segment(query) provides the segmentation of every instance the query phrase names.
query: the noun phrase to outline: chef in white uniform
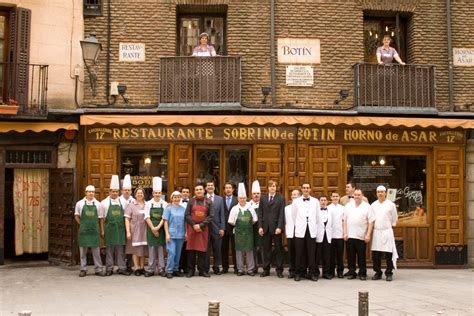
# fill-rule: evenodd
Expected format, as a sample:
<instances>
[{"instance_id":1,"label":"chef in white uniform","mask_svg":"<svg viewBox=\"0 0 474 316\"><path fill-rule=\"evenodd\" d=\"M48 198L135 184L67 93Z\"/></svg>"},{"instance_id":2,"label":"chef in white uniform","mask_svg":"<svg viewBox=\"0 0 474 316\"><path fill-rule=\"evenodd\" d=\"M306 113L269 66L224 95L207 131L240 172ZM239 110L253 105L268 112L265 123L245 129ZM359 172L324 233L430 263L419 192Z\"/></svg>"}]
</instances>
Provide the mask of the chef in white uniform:
<instances>
[{"instance_id":1,"label":"chef in white uniform","mask_svg":"<svg viewBox=\"0 0 474 316\"><path fill-rule=\"evenodd\" d=\"M372 280L378 280L382 278L382 272L381 267L382 257L385 256L387 264L385 275L387 281L392 281L393 269L396 268L396 261L398 258L398 254L396 248L394 234L392 227L396 226L397 220L398 218L395 204L391 201L386 199L386 188L382 185L377 187L376 192L378 200L371 204L369 222L374 223L373 227L372 242L371 248L372 254L373 267L375 274L372 278Z\"/></svg>"}]
</instances>

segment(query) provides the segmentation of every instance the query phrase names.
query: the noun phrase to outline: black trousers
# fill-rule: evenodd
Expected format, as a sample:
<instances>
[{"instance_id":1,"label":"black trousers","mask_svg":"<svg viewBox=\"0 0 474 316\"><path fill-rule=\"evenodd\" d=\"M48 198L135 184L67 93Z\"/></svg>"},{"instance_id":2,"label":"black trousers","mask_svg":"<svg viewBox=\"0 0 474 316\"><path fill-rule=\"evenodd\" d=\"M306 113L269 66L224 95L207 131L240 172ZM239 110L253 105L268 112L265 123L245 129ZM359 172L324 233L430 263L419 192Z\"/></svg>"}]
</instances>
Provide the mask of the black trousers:
<instances>
[{"instance_id":1,"label":"black trousers","mask_svg":"<svg viewBox=\"0 0 474 316\"><path fill-rule=\"evenodd\" d=\"M179 265L179 269L183 271L185 273L187 273L188 269L188 266L187 261L188 257L186 247L186 241L184 241L181 252L180 262Z\"/></svg>"},{"instance_id":2,"label":"black trousers","mask_svg":"<svg viewBox=\"0 0 474 316\"><path fill-rule=\"evenodd\" d=\"M214 271L218 271L221 261L221 256L222 238L219 234L215 234L211 232L210 231L208 246L206 256L206 271L209 272L210 268L210 260L211 252L212 250L213 258L213 265L212 267Z\"/></svg>"},{"instance_id":3,"label":"black trousers","mask_svg":"<svg viewBox=\"0 0 474 316\"><path fill-rule=\"evenodd\" d=\"M272 244L273 242L275 246L275 250L276 270L278 272L283 272L283 255L282 238L282 234L277 235L266 232L263 237L264 249L264 260L263 267L264 271L269 272L271 265Z\"/></svg>"},{"instance_id":4,"label":"black trousers","mask_svg":"<svg viewBox=\"0 0 474 316\"><path fill-rule=\"evenodd\" d=\"M205 266L206 262L206 252L197 251L193 250L189 250L188 253L188 273L192 273L194 274L196 266L196 256L197 258L197 268L199 272L199 273L203 273L207 271Z\"/></svg>"},{"instance_id":5,"label":"black trousers","mask_svg":"<svg viewBox=\"0 0 474 316\"><path fill-rule=\"evenodd\" d=\"M293 273L295 273L296 267L296 258L295 239L293 238L287 238L288 249L289 263L289 270L290 274Z\"/></svg>"},{"instance_id":6,"label":"black trousers","mask_svg":"<svg viewBox=\"0 0 474 316\"><path fill-rule=\"evenodd\" d=\"M349 274L353 275L357 275L356 270L356 257L359 270L358 275L361 276L367 276L366 261L366 244L364 240L349 238L347 242L348 266L349 270Z\"/></svg>"},{"instance_id":7,"label":"black trousers","mask_svg":"<svg viewBox=\"0 0 474 316\"><path fill-rule=\"evenodd\" d=\"M323 241L320 243L316 243L317 250L316 251L316 275L319 276L319 266L321 263L322 267L322 275L325 276L329 276L331 275L330 264L330 249L331 245L328 241L326 233L324 235Z\"/></svg>"},{"instance_id":8,"label":"black trousers","mask_svg":"<svg viewBox=\"0 0 474 316\"><path fill-rule=\"evenodd\" d=\"M231 250L232 254L232 258L234 269L237 267L236 262L235 243L234 234L232 233L232 229L234 229L228 227L226 230L224 235L222 239L221 251L222 257L222 266L223 270L228 270L229 268L229 247Z\"/></svg>"},{"instance_id":9,"label":"black trousers","mask_svg":"<svg viewBox=\"0 0 474 316\"><path fill-rule=\"evenodd\" d=\"M381 264L382 262L382 257L385 256L387 267L385 273L386 276L390 276L393 275L393 271L394 267L392 259L392 253L390 252L372 251L372 255L373 267L375 273L381 276L382 274Z\"/></svg>"},{"instance_id":10,"label":"black trousers","mask_svg":"<svg viewBox=\"0 0 474 316\"><path fill-rule=\"evenodd\" d=\"M304 238L294 238L294 241L296 253L296 274L301 276L305 276L307 269L310 276L319 275L319 269L317 269L316 260L316 243L315 238L311 238L308 225L307 227Z\"/></svg>"},{"instance_id":11,"label":"black trousers","mask_svg":"<svg viewBox=\"0 0 474 316\"><path fill-rule=\"evenodd\" d=\"M332 276L334 276L334 272L337 266L337 273L343 274L344 268L343 256L344 250L344 239L340 238L335 239L334 237L331 241L331 246L330 267L330 272Z\"/></svg>"}]
</instances>

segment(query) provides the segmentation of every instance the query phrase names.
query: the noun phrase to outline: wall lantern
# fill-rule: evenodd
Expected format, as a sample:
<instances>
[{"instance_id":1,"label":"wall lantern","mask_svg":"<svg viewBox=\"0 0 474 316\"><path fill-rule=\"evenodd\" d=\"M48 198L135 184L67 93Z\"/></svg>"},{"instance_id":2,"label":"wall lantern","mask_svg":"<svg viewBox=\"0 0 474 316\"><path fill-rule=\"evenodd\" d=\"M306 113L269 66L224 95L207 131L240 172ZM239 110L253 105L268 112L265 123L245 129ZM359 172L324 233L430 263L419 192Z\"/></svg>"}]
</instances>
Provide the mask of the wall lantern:
<instances>
[{"instance_id":1,"label":"wall lantern","mask_svg":"<svg viewBox=\"0 0 474 316\"><path fill-rule=\"evenodd\" d=\"M87 71L89 75L89 79L92 92L92 96L95 97L96 95L96 89L97 75L96 71L94 67L97 62L100 52L102 49L102 45L98 41L95 34L93 33L84 39L85 40L80 41L82 52L83 60Z\"/></svg>"}]
</instances>

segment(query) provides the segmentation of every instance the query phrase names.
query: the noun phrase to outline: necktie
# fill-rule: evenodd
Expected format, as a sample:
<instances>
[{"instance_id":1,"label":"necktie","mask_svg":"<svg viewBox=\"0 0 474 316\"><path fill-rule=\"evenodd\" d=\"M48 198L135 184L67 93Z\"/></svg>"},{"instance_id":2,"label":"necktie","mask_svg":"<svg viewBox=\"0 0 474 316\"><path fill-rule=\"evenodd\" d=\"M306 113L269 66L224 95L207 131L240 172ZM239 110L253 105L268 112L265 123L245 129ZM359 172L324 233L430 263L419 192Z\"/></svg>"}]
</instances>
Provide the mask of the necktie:
<instances>
[{"instance_id":1,"label":"necktie","mask_svg":"<svg viewBox=\"0 0 474 316\"><path fill-rule=\"evenodd\" d=\"M231 209L230 208L231 197L229 196L227 196L227 209Z\"/></svg>"},{"instance_id":2,"label":"necktie","mask_svg":"<svg viewBox=\"0 0 474 316\"><path fill-rule=\"evenodd\" d=\"M273 195L271 195L269 201L272 202L273 200Z\"/></svg>"},{"instance_id":3,"label":"necktie","mask_svg":"<svg viewBox=\"0 0 474 316\"><path fill-rule=\"evenodd\" d=\"M303 198L303 201L309 201L311 199L309 198Z\"/></svg>"}]
</instances>

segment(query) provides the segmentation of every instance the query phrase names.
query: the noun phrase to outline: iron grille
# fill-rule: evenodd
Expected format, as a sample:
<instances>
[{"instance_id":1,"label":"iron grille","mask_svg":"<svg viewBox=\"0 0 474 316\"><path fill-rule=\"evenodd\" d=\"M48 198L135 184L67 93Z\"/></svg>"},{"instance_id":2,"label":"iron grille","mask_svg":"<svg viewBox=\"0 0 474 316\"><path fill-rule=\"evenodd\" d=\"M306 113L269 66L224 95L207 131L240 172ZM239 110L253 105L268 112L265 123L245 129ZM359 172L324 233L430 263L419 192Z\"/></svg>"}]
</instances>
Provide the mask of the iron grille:
<instances>
[{"instance_id":1,"label":"iron grille","mask_svg":"<svg viewBox=\"0 0 474 316\"><path fill-rule=\"evenodd\" d=\"M50 164L52 161L52 155L51 151L38 151L16 150L6 150L6 163L19 164Z\"/></svg>"}]
</instances>

